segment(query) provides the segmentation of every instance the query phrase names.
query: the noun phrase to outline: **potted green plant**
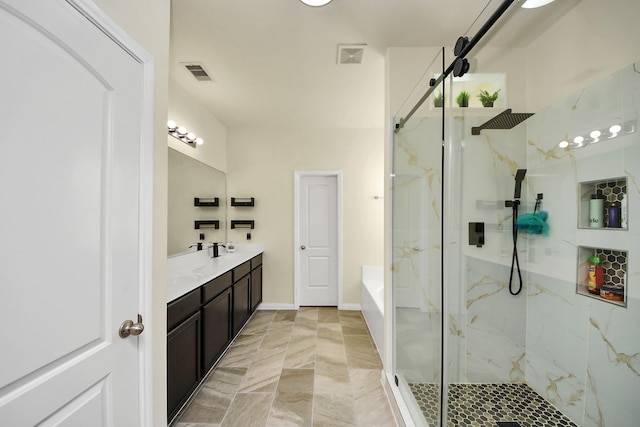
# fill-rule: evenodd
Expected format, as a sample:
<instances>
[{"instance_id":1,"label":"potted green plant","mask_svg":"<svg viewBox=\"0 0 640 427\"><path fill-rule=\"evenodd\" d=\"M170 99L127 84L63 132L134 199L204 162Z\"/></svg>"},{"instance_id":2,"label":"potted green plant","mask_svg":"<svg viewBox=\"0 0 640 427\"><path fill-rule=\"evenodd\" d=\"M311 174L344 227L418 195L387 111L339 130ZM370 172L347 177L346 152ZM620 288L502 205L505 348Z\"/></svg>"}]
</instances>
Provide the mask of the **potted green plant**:
<instances>
[{"instance_id":1,"label":"potted green plant","mask_svg":"<svg viewBox=\"0 0 640 427\"><path fill-rule=\"evenodd\" d=\"M443 94L444 93L440 92L434 97L434 107L443 107Z\"/></svg>"},{"instance_id":2,"label":"potted green plant","mask_svg":"<svg viewBox=\"0 0 640 427\"><path fill-rule=\"evenodd\" d=\"M456 99L456 102L459 107L463 108L468 106L470 96L468 92L464 91L461 91L458 95Z\"/></svg>"},{"instance_id":3,"label":"potted green plant","mask_svg":"<svg viewBox=\"0 0 640 427\"><path fill-rule=\"evenodd\" d=\"M482 102L483 107L493 107L494 103L494 101L498 98L498 94L500 90L501 89L499 89L492 94L490 94L487 90L483 90L477 95L478 99Z\"/></svg>"}]
</instances>

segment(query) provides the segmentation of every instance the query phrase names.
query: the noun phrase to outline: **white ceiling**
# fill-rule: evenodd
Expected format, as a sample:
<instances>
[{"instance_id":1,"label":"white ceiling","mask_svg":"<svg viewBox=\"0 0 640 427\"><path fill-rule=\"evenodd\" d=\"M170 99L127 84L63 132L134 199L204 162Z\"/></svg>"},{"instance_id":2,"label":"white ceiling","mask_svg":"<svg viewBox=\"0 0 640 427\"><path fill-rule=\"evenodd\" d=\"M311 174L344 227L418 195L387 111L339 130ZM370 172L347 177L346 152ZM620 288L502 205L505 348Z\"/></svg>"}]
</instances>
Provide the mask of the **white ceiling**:
<instances>
[{"instance_id":1,"label":"white ceiling","mask_svg":"<svg viewBox=\"0 0 640 427\"><path fill-rule=\"evenodd\" d=\"M321 127L382 128L384 121L384 55L388 47L413 46L453 46L458 37L469 31L470 38L503 0L334 0L327 6L316 8L304 5L298 0L172 0L170 73L173 80L229 128L252 127ZM526 10L514 5L484 43L507 47L525 46L580 0L560 0L541 9ZM336 65L338 44L366 44L363 63L359 65ZM197 82L184 67L184 63L200 63L213 78L214 82Z\"/></svg>"}]
</instances>

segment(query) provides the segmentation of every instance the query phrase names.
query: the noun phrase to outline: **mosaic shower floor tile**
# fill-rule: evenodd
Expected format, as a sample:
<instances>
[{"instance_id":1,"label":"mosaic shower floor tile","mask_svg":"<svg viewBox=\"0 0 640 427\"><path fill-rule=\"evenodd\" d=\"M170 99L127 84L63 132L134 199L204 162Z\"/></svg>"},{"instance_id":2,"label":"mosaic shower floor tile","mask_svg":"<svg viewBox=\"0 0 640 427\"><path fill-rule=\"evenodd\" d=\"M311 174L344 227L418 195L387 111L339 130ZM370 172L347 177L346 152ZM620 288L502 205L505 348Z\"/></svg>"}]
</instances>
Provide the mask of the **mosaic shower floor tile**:
<instances>
[{"instance_id":1,"label":"mosaic shower floor tile","mask_svg":"<svg viewBox=\"0 0 640 427\"><path fill-rule=\"evenodd\" d=\"M448 413L448 427L465 426L480 427L518 425L522 427L578 427L530 387L523 383L515 384L505 383L503 384L451 384L449 388ZM409 383L410 388L427 422L433 426L438 425L438 385L425 383ZM510 422L519 424L506 424Z\"/></svg>"}]
</instances>

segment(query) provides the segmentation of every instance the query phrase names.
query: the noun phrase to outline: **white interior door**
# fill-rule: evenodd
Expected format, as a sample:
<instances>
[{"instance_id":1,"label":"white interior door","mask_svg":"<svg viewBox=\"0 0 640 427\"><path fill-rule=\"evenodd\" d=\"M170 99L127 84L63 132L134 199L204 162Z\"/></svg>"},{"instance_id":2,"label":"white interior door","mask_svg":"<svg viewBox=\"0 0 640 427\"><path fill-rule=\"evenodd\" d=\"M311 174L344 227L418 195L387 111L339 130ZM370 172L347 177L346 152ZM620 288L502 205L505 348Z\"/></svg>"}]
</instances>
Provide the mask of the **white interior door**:
<instances>
[{"instance_id":1,"label":"white interior door","mask_svg":"<svg viewBox=\"0 0 640 427\"><path fill-rule=\"evenodd\" d=\"M0 56L4 59L0 71L0 201L0 346L0 426L139 426L139 394L138 337L119 338L118 328L125 319L137 320L140 267L140 188L143 88L143 65L70 3L63 1L0 0Z\"/></svg>"},{"instance_id":2,"label":"white interior door","mask_svg":"<svg viewBox=\"0 0 640 427\"><path fill-rule=\"evenodd\" d=\"M299 288L299 305L306 306L339 306L338 265L338 221L339 217L338 206L338 175L301 175L298 193L298 230L299 242L298 248Z\"/></svg>"}]
</instances>

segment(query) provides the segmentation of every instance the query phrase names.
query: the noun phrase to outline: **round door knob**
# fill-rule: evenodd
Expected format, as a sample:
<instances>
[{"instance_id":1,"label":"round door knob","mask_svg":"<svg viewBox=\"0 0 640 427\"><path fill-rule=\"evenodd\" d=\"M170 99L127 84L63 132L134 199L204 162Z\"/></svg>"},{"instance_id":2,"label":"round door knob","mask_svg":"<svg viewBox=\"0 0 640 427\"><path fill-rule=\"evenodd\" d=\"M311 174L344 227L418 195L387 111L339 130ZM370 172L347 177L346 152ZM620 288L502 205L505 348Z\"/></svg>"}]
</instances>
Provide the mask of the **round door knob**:
<instances>
[{"instance_id":1,"label":"round door knob","mask_svg":"<svg viewBox=\"0 0 640 427\"><path fill-rule=\"evenodd\" d=\"M306 248L307 247L303 245L299 248L302 250L305 250Z\"/></svg>"}]
</instances>

